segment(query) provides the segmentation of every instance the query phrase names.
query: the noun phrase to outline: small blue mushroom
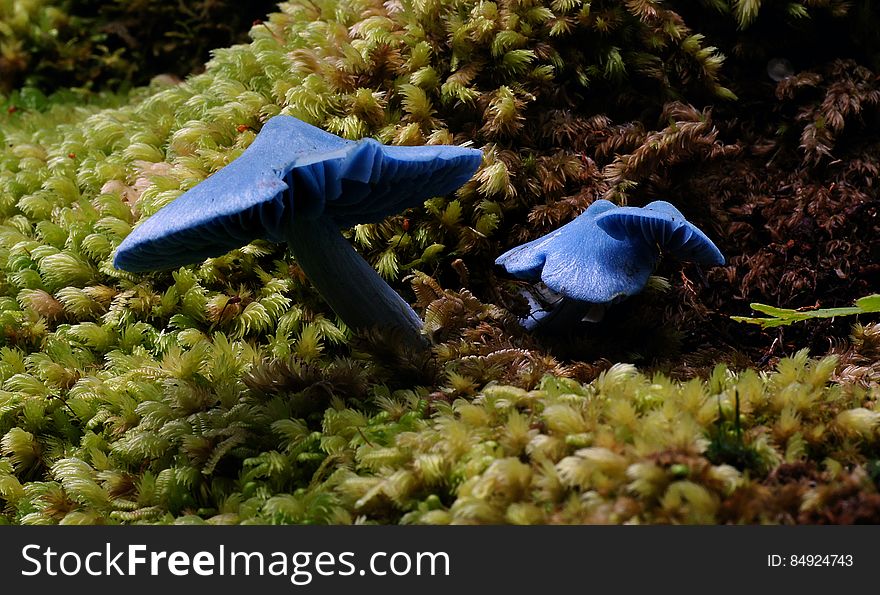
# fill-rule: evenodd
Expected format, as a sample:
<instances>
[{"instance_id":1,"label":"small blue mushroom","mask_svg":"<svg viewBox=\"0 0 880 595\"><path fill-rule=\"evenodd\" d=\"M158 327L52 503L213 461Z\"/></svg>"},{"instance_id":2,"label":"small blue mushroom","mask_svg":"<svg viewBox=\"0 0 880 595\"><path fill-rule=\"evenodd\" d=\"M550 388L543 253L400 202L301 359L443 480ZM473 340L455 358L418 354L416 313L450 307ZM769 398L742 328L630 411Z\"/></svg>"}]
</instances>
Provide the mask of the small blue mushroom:
<instances>
[{"instance_id":1,"label":"small blue mushroom","mask_svg":"<svg viewBox=\"0 0 880 595\"><path fill-rule=\"evenodd\" d=\"M133 273L174 268L218 256L257 239L288 243L300 267L333 310L352 328L400 328L409 342L421 345L421 321L409 304L391 289L338 231L359 223L371 223L419 204L432 197L450 193L469 180L479 166L483 154L478 150L453 146L385 146L372 139L345 140L287 115L269 119L253 142L238 158L164 207L135 228L117 249L113 266Z\"/></svg>"},{"instance_id":2,"label":"small blue mushroom","mask_svg":"<svg viewBox=\"0 0 880 595\"><path fill-rule=\"evenodd\" d=\"M596 200L586 211L564 226L542 237L512 249L497 258L495 262L516 277L535 283L534 287L524 294L530 306L530 315L521 322L527 330L552 330L569 328L582 320L595 321L601 318L606 307L642 291L659 260L661 252L676 254L679 258L721 265L725 261L717 248L701 231L685 220L681 213L669 203L658 201L644 208L618 207L607 200Z\"/></svg>"}]
</instances>

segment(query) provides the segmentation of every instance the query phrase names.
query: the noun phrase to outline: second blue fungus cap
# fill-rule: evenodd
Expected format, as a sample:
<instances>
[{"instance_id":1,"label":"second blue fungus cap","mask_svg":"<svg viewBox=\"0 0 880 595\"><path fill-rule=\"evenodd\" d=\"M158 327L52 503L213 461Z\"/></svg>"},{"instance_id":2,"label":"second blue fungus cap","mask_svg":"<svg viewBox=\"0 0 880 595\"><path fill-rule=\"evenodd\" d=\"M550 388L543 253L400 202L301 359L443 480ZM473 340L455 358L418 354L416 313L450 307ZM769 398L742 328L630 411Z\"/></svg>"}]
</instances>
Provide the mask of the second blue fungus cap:
<instances>
[{"instance_id":1,"label":"second blue fungus cap","mask_svg":"<svg viewBox=\"0 0 880 595\"><path fill-rule=\"evenodd\" d=\"M497 258L495 262L516 277L533 282L541 282L564 299L595 304L609 304L642 292L662 253L710 265L724 264L724 257L712 241L668 202L656 201L642 208L617 206L607 200L597 200L573 221L542 237L512 249Z\"/></svg>"}]
</instances>

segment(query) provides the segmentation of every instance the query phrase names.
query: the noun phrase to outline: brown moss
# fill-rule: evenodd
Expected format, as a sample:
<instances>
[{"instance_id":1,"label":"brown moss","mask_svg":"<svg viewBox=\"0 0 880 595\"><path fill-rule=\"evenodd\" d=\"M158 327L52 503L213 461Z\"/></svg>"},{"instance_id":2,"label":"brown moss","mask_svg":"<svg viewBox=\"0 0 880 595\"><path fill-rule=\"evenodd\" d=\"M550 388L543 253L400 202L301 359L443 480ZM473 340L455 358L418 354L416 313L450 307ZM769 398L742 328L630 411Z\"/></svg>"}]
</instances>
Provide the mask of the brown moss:
<instances>
[{"instance_id":1,"label":"brown moss","mask_svg":"<svg viewBox=\"0 0 880 595\"><path fill-rule=\"evenodd\" d=\"M751 313L747 305L752 302L807 309L851 304L854 299L875 291L880 281L880 239L875 231L880 205L876 199L880 161L876 132L880 119L877 74L850 60L833 60L811 72L803 72L773 85L765 84L765 92L751 114L743 109L704 113L686 142L681 126L650 133L629 125L605 143L612 150L628 150L604 168L606 179L626 191L629 181L638 181L638 205L654 199L672 200L713 238L728 258L728 264L706 272L690 264L671 277L675 307L668 311L668 321L691 338L683 347L684 358L705 345L735 345L756 364L771 364L778 356L808 345L815 353L827 352L830 343L847 341L852 320L829 320L762 332L729 322L727 315ZM673 134L671 154L663 155L664 135ZM679 117L687 112L675 107Z\"/></svg>"},{"instance_id":2,"label":"brown moss","mask_svg":"<svg viewBox=\"0 0 880 595\"><path fill-rule=\"evenodd\" d=\"M880 497L862 469L857 470L830 484L817 486L811 496L809 505L803 508L798 517L798 522L805 524L880 524Z\"/></svg>"}]
</instances>

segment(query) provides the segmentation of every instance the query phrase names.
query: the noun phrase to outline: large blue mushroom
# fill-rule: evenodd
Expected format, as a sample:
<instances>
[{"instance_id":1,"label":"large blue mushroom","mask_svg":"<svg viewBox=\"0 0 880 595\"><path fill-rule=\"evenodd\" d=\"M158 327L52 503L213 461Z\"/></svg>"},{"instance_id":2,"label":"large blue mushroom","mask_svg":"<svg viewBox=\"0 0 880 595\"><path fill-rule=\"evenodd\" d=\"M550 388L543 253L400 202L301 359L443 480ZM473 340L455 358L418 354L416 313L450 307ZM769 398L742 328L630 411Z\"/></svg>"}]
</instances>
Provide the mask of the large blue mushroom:
<instances>
[{"instance_id":1,"label":"large blue mushroom","mask_svg":"<svg viewBox=\"0 0 880 595\"><path fill-rule=\"evenodd\" d=\"M385 146L372 139L345 140L287 115L271 118L241 156L158 211L135 228L117 249L113 266L133 273L174 268L218 256L257 239L288 243L297 262L324 299L348 326L358 329L377 327L399 329L411 344L422 344L421 319L354 249L339 231L355 224L376 222L421 203L431 197L451 193L472 177L483 157L479 150L454 146Z\"/></svg>"},{"instance_id":2,"label":"large blue mushroom","mask_svg":"<svg viewBox=\"0 0 880 595\"><path fill-rule=\"evenodd\" d=\"M542 237L509 250L496 259L496 264L503 266L510 274L534 284L524 295L530 304L530 314L521 321L527 330L553 330L566 329L583 320L594 321L600 319L606 307L643 291L662 254L711 265L724 264L724 257L711 240L668 202L656 201L642 208L619 207L606 200L596 200L586 211L564 226Z\"/></svg>"}]
</instances>

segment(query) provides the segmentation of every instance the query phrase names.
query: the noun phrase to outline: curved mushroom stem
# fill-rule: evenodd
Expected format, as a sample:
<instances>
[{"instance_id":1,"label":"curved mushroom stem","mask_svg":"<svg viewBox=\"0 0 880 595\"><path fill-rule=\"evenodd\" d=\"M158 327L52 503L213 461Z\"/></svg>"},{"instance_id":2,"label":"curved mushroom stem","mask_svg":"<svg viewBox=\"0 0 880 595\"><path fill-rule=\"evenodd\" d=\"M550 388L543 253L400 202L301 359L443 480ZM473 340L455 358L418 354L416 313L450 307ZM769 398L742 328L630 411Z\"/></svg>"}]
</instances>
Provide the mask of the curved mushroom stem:
<instances>
[{"instance_id":1,"label":"curved mushroom stem","mask_svg":"<svg viewBox=\"0 0 880 595\"><path fill-rule=\"evenodd\" d=\"M608 304L599 304L577 301L560 295L545 287L527 289L521 292L522 296L526 298L530 309L530 314L520 320L521 325L529 332L542 332L546 334L565 334L573 332L583 322L600 322L604 316Z\"/></svg>"},{"instance_id":2,"label":"curved mushroom stem","mask_svg":"<svg viewBox=\"0 0 880 595\"><path fill-rule=\"evenodd\" d=\"M288 244L298 263L314 286L338 316L349 326L355 329L366 329L377 327L384 329L400 329L403 338L411 347L425 349L429 344L421 331L423 323L411 306L398 295L354 249L350 243L342 236L336 224L329 217L323 216L315 220L305 220L295 219L288 234Z\"/></svg>"}]
</instances>

